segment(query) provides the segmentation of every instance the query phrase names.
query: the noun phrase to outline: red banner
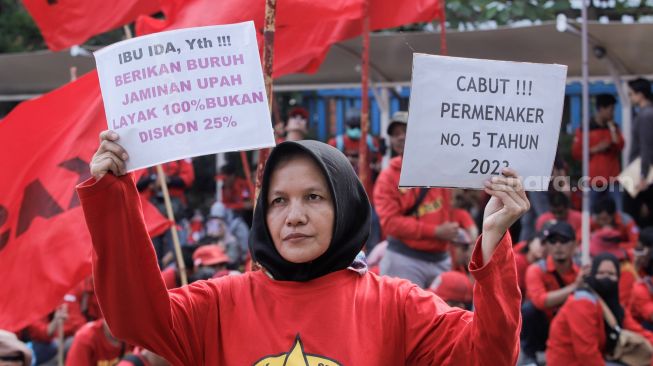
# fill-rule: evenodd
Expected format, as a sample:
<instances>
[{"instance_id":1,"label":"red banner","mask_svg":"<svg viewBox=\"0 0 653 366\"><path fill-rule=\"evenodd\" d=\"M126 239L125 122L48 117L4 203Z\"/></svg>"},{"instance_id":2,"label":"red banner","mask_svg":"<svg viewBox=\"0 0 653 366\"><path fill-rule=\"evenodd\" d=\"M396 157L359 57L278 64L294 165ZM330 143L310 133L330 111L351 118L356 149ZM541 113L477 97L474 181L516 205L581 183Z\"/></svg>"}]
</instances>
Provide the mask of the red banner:
<instances>
[{"instance_id":1,"label":"red banner","mask_svg":"<svg viewBox=\"0 0 653 366\"><path fill-rule=\"evenodd\" d=\"M301 72L309 73L317 71L332 44L357 36L362 33L363 0L301 0L290 2L279 1L277 5L275 41L274 72L275 77ZM259 44L262 48L262 35L265 1L259 0L224 0L219 2L210 0L161 0L161 7L165 16L165 20L143 17L138 19L136 29L139 35L188 27L236 23L253 19L259 32ZM440 0L407 0L399 2L395 0L370 0L371 29L376 30L395 27L410 23L431 21L440 17Z\"/></svg>"},{"instance_id":2,"label":"red banner","mask_svg":"<svg viewBox=\"0 0 653 366\"><path fill-rule=\"evenodd\" d=\"M60 50L84 43L89 38L132 22L139 16L153 14L161 8L156 0L22 0L25 6L34 19L42 34L48 47L54 51Z\"/></svg>"},{"instance_id":3,"label":"red banner","mask_svg":"<svg viewBox=\"0 0 653 366\"><path fill-rule=\"evenodd\" d=\"M4 279L0 291L0 329L16 331L47 314L61 302L65 293L91 273L91 241L75 189L76 185L90 177L88 165L98 145L98 136L107 126L96 73L92 72L63 87L34 100L22 103L4 119L0 121L0 260L0 278ZM148 201L143 202L146 222L151 235L161 234L171 225Z\"/></svg>"}]
</instances>

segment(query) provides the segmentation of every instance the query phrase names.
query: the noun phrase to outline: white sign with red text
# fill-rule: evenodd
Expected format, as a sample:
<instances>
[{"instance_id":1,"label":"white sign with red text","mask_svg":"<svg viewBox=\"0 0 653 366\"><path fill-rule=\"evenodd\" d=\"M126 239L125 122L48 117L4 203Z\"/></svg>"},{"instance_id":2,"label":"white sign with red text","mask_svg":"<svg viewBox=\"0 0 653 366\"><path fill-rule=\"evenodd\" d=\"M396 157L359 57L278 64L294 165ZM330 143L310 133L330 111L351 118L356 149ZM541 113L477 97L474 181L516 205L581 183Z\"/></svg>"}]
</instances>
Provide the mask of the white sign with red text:
<instances>
[{"instance_id":1,"label":"white sign with red text","mask_svg":"<svg viewBox=\"0 0 653 366\"><path fill-rule=\"evenodd\" d=\"M129 171L179 159L228 151L249 150L274 146L275 143L256 38L255 24L251 21L237 24L191 28L153 34L120 42L95 52L95 56L108 126L121 136L119 142L131 156L126 164Z\"/></svg>"},{"instance_id":2,"label":"white sign with red text","mask_svg":"<svg viewBox=\"0 0 653 366\"><path fill-rule=\"evenodd\" d=\"M416 54L414 56L407 137L400 180L400 187L438 187L483 188L483 182L492 176L500 174L504 167L513 168L523 179L525 189L535 191L546 190L551 176L561 124L567 70L567 66L472 59Z\"/></svg>"}]
</instances>

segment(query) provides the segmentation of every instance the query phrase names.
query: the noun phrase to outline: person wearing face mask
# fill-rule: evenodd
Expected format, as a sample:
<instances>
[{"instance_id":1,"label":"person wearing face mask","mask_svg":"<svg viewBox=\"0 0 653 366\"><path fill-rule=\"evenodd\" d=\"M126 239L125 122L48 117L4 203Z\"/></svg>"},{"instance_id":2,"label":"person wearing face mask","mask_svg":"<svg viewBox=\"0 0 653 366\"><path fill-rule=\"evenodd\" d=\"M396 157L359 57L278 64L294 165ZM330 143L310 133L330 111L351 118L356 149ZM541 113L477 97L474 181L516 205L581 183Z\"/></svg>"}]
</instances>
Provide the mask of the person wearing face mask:
<instances>
[{"instance_id":1,"label":"person wearing face mask","mask_svg":"<svg viewBox=\"0 0 653 366\"><path fill-rule=\"evenodd\" d=\"M628 310L619 303L619 279L620 275L619 260L613 255L609 253L602 253L593 258L590 274L584 279L584 284L571 294L554 319L551 326L546 353L547 364L576 366L587 365L622 365L618 363L605 362L614 352L618 335L606 321L601 303L602 300L616 319L616 323L619 328L635 332L643 336L650 342L653 338L653 334L645 330L633 319Z\"/></svg>"},{"instance_id":2,"label":"person wearing face mask","mask_svg":"<svg viewBox=\"0 0 653 366\"><path fill-rule=\"evenodd\" d=\"M155 352L174 365L308 365L514 365L517 359L520 296L508 228L530 207L517 173L509 169L485 183L485 192L492 196L486 207L482 236L477 240L470 264L470 272L476 279L474 291L474 313L450 307L434 294L421 289L407 281L378 276L366 270L364 263L356 260L370 231L371 206L363 187L345 156L336 149L317 141L284 142L272 150L264 170L260 194L257 199L249 245L252 258L263 268L240 276L226 276L167 291L162 282L140 210L137 193L131 175L126 175L122 153L128 154L117 142L117 134L107 130L101 134L102 143L91 164L92 177L77 188L96 254L93 263L98 299L111 330L117 337Z\"/></svg>"},{"instance_id":3,"label":"person wearing face mask","mask_svg":"<svg viewBox=\"0 0 653 366\"><path fill-rule=\"evenodd\" d=\"M382 159L382 155L379 140L371 135L361 136L361 119L360 110L355 108L351 108L346 111L345 120L345 133L330 139L327 144L335 147L343 153L349 160L354 169L358 174L359 165L358 161L359 157L359 146L362 140L368 145L368 157L370 169L374 181L380 170L380 164Z\"/></svg>"}]
</instances>

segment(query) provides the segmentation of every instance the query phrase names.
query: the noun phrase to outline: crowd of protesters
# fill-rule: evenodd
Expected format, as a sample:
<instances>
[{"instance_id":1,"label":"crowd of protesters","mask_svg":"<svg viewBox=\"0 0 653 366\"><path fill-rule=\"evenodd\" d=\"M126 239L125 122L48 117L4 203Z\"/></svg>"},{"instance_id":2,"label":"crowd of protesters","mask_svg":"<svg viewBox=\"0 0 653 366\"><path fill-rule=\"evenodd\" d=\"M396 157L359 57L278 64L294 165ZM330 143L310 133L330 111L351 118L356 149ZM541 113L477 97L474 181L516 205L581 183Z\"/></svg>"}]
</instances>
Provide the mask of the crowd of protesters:
<instances>
[{"instance_id":1,"label":"crowd of protesters","mask_svg":"<svg viewBox=\"0 0 653 366\"><path fill-rule=\"evenodd\" d=\"M614 332L624 329L653 345L653 189L642 180L635 197L629 196L615 181L622 169L624 137L614 120L615 96L605 94L596 96L590 127L590 161L591 195L590 265L580 263L581 222L580 201L573 182L561 188L552 186L548 192L530 192L531 209L511 231L516 240L513 247L519 285L522 295L521 364L580 365L621 364L611 358L617 345ZM407 111L394 113L387 129L389 150L377 137L361 136L360 114L351 109L345 114L346 133L333 137L328 143L344 153L357 170L359 143L368 144L370 169L374 180L373 192L367 192L373 206L371 234L364 248L368 270L378 274L406 279L436 294L451 306L474 311L473 299L474 277L470 272L470 262L483 217L483 208L490 197L482 191L436 188L398 189L408 118ZM195 179L192 161L181 160L163 165L180 236L185 275L190 282L228 276L238 276L254 267L248 247L254 200L253 183L238 174L238 167L231 163L222 166L217 175L222 184L221 201L210 202L208 211L189 206L186 196ZM0 365L55 365L61 356L67 365L168 365L167 361L146 349L128 344L114 337L103 318L95 295L92 277L67 293L61 304L48 315L15 335L0 331ZM650 82L644 79L630 81L629 95L635 111L628 162L640 158L642 176L646 177L653 162L653 101ZM172 237L169 233L152 239L162 275L167 289L181 287L181 275L175 259ZM308 137L308 110L297 107L289 111L287 121L274 126L277 142L301 140ZM137 190L165 214L166 210L156 169L148 169L138 174ZM570 161L557 156L553 176L569 176ZM571 158L580 160L582 156L582 134L579 129L574 136ZM383 154L390 156L389 164L381 169Z\"/></svg>"}]
</instances>

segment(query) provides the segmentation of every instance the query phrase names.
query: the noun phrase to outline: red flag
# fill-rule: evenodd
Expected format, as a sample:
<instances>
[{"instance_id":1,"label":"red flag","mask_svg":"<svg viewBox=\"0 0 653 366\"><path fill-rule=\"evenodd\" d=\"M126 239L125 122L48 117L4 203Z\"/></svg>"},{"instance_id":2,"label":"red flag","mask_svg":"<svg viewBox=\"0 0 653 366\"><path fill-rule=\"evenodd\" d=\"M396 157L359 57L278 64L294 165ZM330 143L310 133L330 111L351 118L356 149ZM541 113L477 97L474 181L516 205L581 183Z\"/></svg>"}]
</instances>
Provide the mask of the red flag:
<instances>
[{"instance_id":1,"label":"red flag","mask_svg":"<svg viewBox=\"0 0 653 366\"><path fill-rule=\"evenodd\" d=\"M42 34L48 47L54 51L81 44L90 38L94 36L132 22L139 16L153 14L161 8L156 0L114 0L110 1L102 0L22 0L25 6L34 19Z\"/></svg>"},{"instance_id":2,"label":"red flag","mask_svg":"<svg viewBox=\"0 0 653 366\"><path fill-rule=\"evenodd\" d=\"M91 241L75 189L76 185L90 177L88 165L98 145L98 134L107 127L97 75L94 71L63 87L34 100L22 103L0 123L0 256L0 277L3 281L0 292L0 329L16 331L44 316L57 306L67 291L91 274ZM161 233L171 225L149 202L143 202L145 217L151 236Z\"/></svg>"},{"instance_id":3,"label":"red flag","mask_svg":"<svg viewBox=\"0 0 653 366\"><path fill-rule=\"evenodd\" d=\"M277 7L274 65L274 76L279 77L287 74L300 72L311 73L317 71L332 44L357 36L362 33L363 0L302 0L291 2L278 2ZM225 0L218 2L207 0L160 0L165 20L143 17L138 19L136 29L139 35L174 29L197 26L224 24L253 20L259 32L259 44L262 48L262 33L265 1L257 0ZM395 0L370 0L371 30L390 28L412 23L429 21L439 18L441 9L440 0L405 0L399 3Z\"/></svg>"}]
</instances>

